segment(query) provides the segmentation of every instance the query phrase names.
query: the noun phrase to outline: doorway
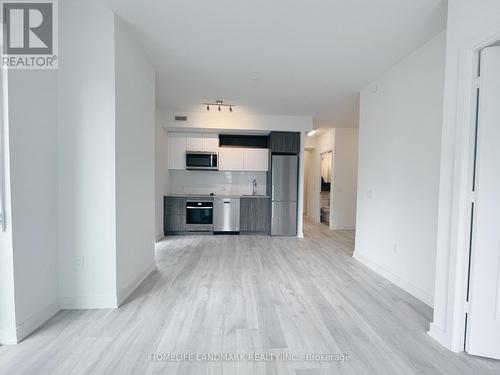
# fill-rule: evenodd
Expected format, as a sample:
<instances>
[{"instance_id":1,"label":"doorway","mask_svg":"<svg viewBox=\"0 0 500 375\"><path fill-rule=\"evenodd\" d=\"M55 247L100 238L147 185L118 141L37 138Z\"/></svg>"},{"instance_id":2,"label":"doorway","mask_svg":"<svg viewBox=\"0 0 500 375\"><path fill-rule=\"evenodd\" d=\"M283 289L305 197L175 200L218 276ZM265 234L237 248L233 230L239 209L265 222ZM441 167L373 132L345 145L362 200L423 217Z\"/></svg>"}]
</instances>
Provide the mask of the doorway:
<instances>
[{"instance_id":1,"label":"doorway","mask_svg":"<svg viewBox=\"0 0 500 375\"><path fill-rule=\"evenodd\" d=\"M331 210L331 197L332 177L333 155L332 151L323 152L320 156L320 195L319 199L320 205L320 223L325 225L330 226Z\"/></svg>"},{"instance_id":2,"label":"doorway","mask_svg":"<svg viewBox=\"0 0 500 375\"><path fill-rule=\"evenodd\" d=\"M500 70L500 46L493 45L480 51L478 74L480 83L477 89L477 100L475 126L475 136L473 148L472 195L470 210L471 214L468 282L466 300L467 305L465 323L465 341L464 348L469 354L500 359L500 196L500 149L497 144L500 139Z\"/></svg>"}]
</instances>

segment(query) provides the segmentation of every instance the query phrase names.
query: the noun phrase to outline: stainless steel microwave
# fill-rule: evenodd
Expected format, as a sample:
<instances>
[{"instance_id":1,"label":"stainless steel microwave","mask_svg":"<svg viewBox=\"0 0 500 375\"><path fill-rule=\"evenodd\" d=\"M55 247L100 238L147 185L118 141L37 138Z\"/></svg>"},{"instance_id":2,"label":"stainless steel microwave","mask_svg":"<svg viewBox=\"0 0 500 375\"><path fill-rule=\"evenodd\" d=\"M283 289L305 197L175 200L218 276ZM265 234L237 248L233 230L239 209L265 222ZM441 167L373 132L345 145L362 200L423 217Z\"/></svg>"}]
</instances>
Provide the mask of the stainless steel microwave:
<instances>
[{"instance_id":1,"label":"stainless steel microwave","mask_svg":"<svg viewBox=\"0 0 500 375\"><path fill-rule=\"evenodd\" d=\"M186 170L218 170L218 153L214 152L204 152L186 151Z\"/></svg>"}]
</instances>

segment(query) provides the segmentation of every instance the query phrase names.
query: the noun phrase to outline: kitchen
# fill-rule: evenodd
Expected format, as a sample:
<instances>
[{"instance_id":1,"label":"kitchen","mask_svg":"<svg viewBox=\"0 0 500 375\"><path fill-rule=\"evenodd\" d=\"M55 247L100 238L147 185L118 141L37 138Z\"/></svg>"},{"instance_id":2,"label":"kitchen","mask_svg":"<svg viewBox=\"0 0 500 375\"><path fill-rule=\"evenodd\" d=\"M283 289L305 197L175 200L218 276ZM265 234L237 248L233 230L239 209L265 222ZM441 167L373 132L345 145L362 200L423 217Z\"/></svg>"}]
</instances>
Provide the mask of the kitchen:
<instances>
[{"instance_id":1,"label":"kitchen","mask_svg":"<svg viewBox=\"0 0 500 375\"><path fill-rule=\"evenodd\" d=\"M250 134L230 131L216 132L212 130L204 132L173 131L168 133L170 185L164 199L164 235L195 234L257 234L279 236L296 236L298 225L299 157L301 146L301 136L299 132L262 132Z\"/></svg>"}]
</instances>

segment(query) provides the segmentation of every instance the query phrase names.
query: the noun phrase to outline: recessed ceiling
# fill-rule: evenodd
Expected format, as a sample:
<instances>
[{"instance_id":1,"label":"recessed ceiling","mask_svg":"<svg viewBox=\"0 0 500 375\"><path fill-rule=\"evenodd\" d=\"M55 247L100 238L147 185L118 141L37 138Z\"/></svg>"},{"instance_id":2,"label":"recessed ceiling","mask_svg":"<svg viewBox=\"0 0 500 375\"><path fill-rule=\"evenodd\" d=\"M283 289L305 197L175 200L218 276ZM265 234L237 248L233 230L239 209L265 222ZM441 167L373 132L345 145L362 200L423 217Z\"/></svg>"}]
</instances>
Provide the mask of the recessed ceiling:
<instances>
[{"instance_id":1,"label":"recessed ceiling","mask_svg":"<svg viewBox=\"0 0 500 375\"><path fill-rule=\"evenodd\" d=\"M353 126L357 123L358 91L389 68L445 28L447 3L442 0L256 0L249 1L235 0L204 1L193 0L100 0L106 3L131 26L157 69L157 105L161 108L179 111L203 110L203 102L221 99L261 114L313 116L320 123L331 123L338 126Z\"/></svg>"}]
</instances>

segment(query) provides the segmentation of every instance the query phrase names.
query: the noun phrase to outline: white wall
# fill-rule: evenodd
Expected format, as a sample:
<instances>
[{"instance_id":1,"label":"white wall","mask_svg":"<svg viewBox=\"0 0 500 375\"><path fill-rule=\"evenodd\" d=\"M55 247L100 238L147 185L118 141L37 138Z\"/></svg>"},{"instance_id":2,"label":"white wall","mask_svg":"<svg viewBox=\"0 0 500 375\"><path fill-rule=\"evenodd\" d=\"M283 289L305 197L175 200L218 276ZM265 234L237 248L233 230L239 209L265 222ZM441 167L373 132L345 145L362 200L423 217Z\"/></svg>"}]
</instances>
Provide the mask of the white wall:
<instances>
[{"instance_id":1,"label":"white wall","mask_svg":"<svg viewBox=\"0 0 500 375\"><path fill-rule=\"evenodd\" d=\"M2 114L6 126L5 184L6 190L7 231L0 233L0 343L16 343L37 328L61 308L94 308L117 307L154 267L154 192L155 72L122 24L111 11L98 6L85 7L62 4L60 11L60 69L56 71L9 71L8 116Z\"/></svg>"},{"instance_id":2,"label":"white wall","mask_svg":"<svg viewBox=\"0 0 500 375\"><path fill-rule=\"evenodd\" d=\"M213 108L211 111L192 112L183 112L161 111L162 122L165 127L174 129L179 128L186 128L190 129L194 128L215 129L233 129L249 131L306 131L311 130L313 121L312 117L285 116L265 115L256 114L241 107L236 107L232 113L227 110L219 112ZM175 115L184 115L188 117L187 121L174 121Z\"/></svg>"},{"instance_id":3,"label":"white wall","mask_svg":"<svg viewBox=\"0 0 500 375\"><path fill-rule=\"evenodd\" d=\"M118 303L122 302L155 267L154 251L155 231L155 109L155 73L152 66L131 36L124 22L115 16L116 112L116 142L116 246Z\"/></svg>"},{"instance_id":4,"label":"white wall","mask_svg":"<svg viewBox=\"0 0 500 375\"><path fill-rule=\"evenodd\" d=\"M162 127L161 116L159 109L157 107L155 110L155 229L155 234L156 240L160 240L164 236L163 215L164 208L163 199L165 194L168 193L169 180L168 159L168 143L169 143L167 131Z\"/></svg>"},{"instance_id":5,"label":"white wall","mask_svg":"<svg viewBox=\"0 0 500 375\"><path fill-rule=\"evenodd\" d=\"M477 51L486 46L500 40L500 2L496 0L471 1L467 0L450 0L448 14L447 45L441 156L441 168L439 198L439 214L438 229L434 318L429 334L445 346L454 351L462 351L464 346L464 304L467 284L469 233L467 227L470 223L470 190L471 176L467 166L471 165L473 154L471 145L473 138L472 128L475 114L474 98L475 94L474 82L477 75Z\"/></svg>"},{"instance_id":6,"label":"white wall","mask_svg":"<svg viewBox=\"0 0 500 375\"><path fill-rule=\"evenodd\" d=\"M114 16L112 12L103 8L67 5L61 2L59 28L60 58L58 74L58 145L59 197L58 206L60 293L62 308L95 308L116 306L116 268L115 147L115 95Z\"/></svg>"},{"instance_id":7,"label":"white wall","mask_svg":"<svg viewBox=\"0 0 500 375\"><path fill-rule=\"evenodd\" d=\"M358 129L346 128L335 128L335 142L333 162L333 182L331 192L331 218L330 227L335 230L354 230L356 223L357 182L358 144Z\"/></svg>"},{"instance_id":8,"label":"white wall","mask_svg":"<svg viewBox=\"0 0 500 375\"><path fill-rule=\"evenodd\" d=\"M365 88L361 93L359 141L359 163L357 225L355 257L427 304L433 305L436 246L440 148L444 77L445 33L441 33Z\"/></svg>"},{"instance_id":9,"label":"white wall","mask_svg":"<svg viewBox=\"0 0 500 375\"><path fill-rule=\"evenodd\" d=\"M9 72L9 102L10 146L12 225L16 321L17 339L22 339L59 310L57 262L57 118L56 71L32 70L24 71L14 70Z\"/></svg>"},{"instance_id":10,"label":"white wall","mask_svg":"<svg viewBox=\"0 0 500 375\"><path fill-rule=\"evenodd\" d=\"M9 134L7 92L7 72L3 70L0 73L1 86L0 95L0 104L1 108L0 119L0 139L1 145L0 163L2 163L3 175L3 182L0 174L0 182L3 186L3 194L0 198L4 203L5 230L0 232L0 344L11 344L17 342L17 339L14 298L14 269L12 239L12 233L10 181L10 165Z\"/></svg>"}]
</instances>

